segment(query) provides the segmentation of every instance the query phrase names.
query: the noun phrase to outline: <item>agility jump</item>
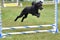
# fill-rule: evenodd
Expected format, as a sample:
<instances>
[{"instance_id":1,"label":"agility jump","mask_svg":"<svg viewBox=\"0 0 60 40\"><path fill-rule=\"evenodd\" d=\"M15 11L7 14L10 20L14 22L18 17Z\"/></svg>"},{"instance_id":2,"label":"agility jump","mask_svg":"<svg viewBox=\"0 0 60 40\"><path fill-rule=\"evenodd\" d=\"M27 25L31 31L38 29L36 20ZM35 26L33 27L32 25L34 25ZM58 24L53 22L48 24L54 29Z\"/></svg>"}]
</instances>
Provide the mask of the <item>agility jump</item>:
<instances>
[{"instance_id":1,"label":"agility jump","mask_svg":"<svg viewBox=\"0 0 60 40\"><path fill-rule=\"evenodd\" d=\"M2 28L2 20L1 15L2 17L1 13L1 9L0 12L0 38L6 37L7 35L20 34L24 34L31 33L44 32L49 32L54 33L58 33L58 0L55 0L55 20L54 24L46 25L33 26L26 26L14 27L6 28ZM41 27L39 28L46 27L47 27L50 26L52 27L52 29L46 30L36 30L32 31L20 32L16 32L6 33L2 33L2 30L6 30L11 29L9 30L13 29L13 30L21 28L37 28Z\"/></svg>"}]
</instances>

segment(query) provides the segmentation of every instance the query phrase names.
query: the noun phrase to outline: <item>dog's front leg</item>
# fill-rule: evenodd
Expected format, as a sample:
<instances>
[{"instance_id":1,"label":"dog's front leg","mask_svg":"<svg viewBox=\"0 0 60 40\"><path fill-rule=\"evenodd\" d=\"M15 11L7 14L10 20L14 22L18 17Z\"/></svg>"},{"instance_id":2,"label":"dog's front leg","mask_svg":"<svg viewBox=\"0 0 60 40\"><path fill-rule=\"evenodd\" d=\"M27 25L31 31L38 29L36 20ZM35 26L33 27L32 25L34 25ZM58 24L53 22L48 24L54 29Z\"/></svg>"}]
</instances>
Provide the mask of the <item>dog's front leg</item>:
<instances>
[{"instance_id":1,"label":"dog's front leg","mask_svg":"<svg viewBox=\"0 0 60 40\"><path fill-rule=\"evenodd\" d=\"M37 13L37 17L40 17L40 13Z\"/></svg>"},{"instance_id":2,"label":"dog's front leg","mask_svg":"<svg viewBox=\"0 0 60 40\"><path fill-rule=\"evenodd\" d=\"M40 17L40 13L35 13L34 16L37 16L39 18Z\"/></svg>"}]
</instances>

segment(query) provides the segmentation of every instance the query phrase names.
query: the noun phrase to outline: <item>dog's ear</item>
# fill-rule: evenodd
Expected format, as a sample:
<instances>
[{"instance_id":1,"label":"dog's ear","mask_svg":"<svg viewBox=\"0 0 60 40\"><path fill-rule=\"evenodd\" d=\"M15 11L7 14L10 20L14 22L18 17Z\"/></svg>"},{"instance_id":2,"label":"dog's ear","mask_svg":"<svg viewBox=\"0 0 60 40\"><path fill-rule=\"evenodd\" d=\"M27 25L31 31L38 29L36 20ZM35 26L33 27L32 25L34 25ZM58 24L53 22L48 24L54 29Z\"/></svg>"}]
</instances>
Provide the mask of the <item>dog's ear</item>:
<instances>
[{"instance_id":1,"label":"dog's ear","mask_svg":"<svg viewBox=\"0 0 60 40\"><path fill-rule=\"evenodd\" d=\"M32 5L35 5L37 3L34 1L33 0Z\"/></svg>"}]
</instances>

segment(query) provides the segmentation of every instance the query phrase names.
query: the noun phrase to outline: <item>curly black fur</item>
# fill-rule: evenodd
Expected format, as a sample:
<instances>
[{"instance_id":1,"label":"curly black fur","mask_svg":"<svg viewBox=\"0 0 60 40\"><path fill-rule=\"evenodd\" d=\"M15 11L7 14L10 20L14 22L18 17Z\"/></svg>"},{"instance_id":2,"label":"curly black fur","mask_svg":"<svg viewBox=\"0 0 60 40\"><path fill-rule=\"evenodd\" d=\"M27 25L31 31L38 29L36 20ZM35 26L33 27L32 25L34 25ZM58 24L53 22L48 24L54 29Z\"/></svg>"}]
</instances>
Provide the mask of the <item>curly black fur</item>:
<instances>
[{"instance_id":1,"label":"curly black fur","mask_svg":"<svg viewBox=\"0 0 60 40\"><path fill-rule=\"evenodd\" d=\"M32 14L33 16L37 16L39 18L40 17L40 13L38 13L38 9L42 10L43 9L42 6L42 1L38 1L40 2L35 3L37 2L32 2L32 6L28 7L25 7L19 16L17 16L15 20L13 21L15 21L19 18L23 17L21 21L22 23L24 19L27 18L28 14Z\"/></svg>"}]
</instances>

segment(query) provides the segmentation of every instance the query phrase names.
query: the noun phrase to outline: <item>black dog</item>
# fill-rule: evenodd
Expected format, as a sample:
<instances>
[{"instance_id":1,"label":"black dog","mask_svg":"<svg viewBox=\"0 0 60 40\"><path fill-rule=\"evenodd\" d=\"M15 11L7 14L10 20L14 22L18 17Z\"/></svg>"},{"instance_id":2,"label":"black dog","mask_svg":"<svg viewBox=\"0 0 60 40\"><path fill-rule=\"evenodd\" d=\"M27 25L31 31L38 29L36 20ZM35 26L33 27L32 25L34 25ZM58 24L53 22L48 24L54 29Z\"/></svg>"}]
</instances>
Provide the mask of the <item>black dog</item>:
<instances>
[{"instance_id":1,"label":"black dog","mask_svg":"<svg viewBox=\"0 0 60 40\"><path fill-rule=\"evenodd\" d=\"M40 17L40 13L38 13L38 9L42 10L43 8L42 7L42 3L44 2L40 1L39 2L35 3L37 2L32 2L32 6L28 7L25 7L19 16L17 16L17 18L13 21L15 21L19 18L23 17L21 21L22 23L24 19L27 18L28 14L32 14L33 16L37 16L39 18Z\"/></svg>"}]
</instances>

